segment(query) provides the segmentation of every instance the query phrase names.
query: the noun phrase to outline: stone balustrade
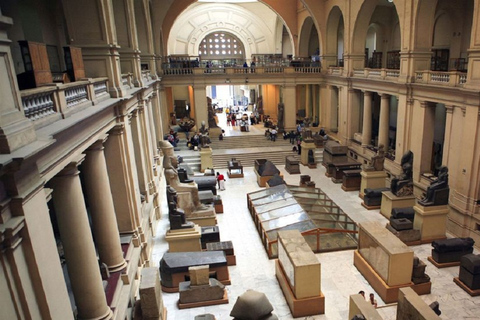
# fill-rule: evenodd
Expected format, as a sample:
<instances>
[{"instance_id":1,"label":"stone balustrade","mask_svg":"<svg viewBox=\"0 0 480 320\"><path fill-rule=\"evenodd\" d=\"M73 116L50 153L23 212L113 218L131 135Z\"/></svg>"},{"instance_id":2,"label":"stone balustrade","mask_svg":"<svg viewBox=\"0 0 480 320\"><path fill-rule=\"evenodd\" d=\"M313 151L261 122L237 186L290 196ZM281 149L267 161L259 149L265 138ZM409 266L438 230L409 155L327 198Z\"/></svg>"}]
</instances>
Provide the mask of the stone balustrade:
<instances>
[{"instance_id":1,"label":"stone balustrade","mask_svg":"<svg viewBox=\"0 0 480 320\"><path fill-rule=\"evenodd\" d=\"M467 77L467 73L463 72L455 71L443 72L445 71L433 71L427 70L425 71L416 71L415 76L415 82L418 83L437 85L445 86L458 87L462 87L466 83Z\"/></svg>"},{"instance_id":2,"label":"stone balustrade","mask_svg":"<svg viewBox=\"0 0 480 320\"><path fill-rule=\"evenodd\" d=\"M96 78L64 84L54 84L32 89L24 90L20 91L22 103L25 115L29 120L34 121L36 127L41 127L45 124L60 118L64 118L75 109L84 106L90 106L97 103L99 98L108 98L108 83L107 78Z\"/></svg>"}]
</instances>

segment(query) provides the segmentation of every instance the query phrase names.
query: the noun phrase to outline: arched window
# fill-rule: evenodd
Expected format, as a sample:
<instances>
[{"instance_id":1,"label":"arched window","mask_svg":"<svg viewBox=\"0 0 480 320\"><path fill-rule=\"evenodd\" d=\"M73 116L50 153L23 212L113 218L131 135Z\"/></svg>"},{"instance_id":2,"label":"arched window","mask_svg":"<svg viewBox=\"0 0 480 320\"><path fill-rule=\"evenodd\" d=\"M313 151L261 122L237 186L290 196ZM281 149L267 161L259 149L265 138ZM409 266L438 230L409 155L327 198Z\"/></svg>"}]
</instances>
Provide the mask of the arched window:
<instances>
[{"instance_id":1,"label":"arched window","mask_svg":"<svg viewBox=\"0 0 480 320\"><path fill-rule=\"evenodd\" d=\"M203 60L208 59L227 59L236 58L240 59L244 58L244 52L245 52L243 44L237 37L232 34L224 32L213 32L215 33L208 34L201 42L198 49L198 54Z\"/></svg>"}]
</instances>

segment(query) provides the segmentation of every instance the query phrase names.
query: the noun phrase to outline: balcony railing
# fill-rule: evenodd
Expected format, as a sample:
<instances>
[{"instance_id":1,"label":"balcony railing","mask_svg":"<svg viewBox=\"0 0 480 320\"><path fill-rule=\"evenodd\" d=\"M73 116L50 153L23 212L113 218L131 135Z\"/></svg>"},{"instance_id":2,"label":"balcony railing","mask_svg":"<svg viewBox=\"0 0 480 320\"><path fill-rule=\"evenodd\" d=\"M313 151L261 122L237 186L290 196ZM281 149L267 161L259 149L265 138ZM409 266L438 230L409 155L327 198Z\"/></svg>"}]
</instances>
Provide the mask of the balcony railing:
<instances>
[{"instance_id":1,"label":"balcony railing","mask_svg":"<svg viewBox=\"0 0 480 320\"><path fill-rule=\"evenodd\" d=\"M415 82L418 83L431 84L445 86L458 87L462 87L466 83L467 77L467 73L463 72L455 71L446 72L438 71L432 71L429 70L425 71L415 71Z\"/></svg>"},{"instance_id":2,"label":"balcony railing","mask_svg":"<svg viewBox=\"0 0 480 320\"><path fill-rule=\"evenodd\" d=\"M103 99L108 97L108 83L107 78L98 78L90 80L81 81L65 84L58 84L20 91L24 113L29 120L34 121L36 127L41 127L46 123L50 123L49 119L53 121L61 117L65 118L69 114L78 110L83 107L92 105L96 103L100 97Z\"/></svg>"},{"instance_id":3,"label":"balcony railing","mask_svg":"<svg viewBox=\"0 0 480 320\"><path fill-rule=\"evenodd\" d=\"M387 80L389 79L394 80L400 76L400 74L399 70L393 69L387 69L383 68L379 69L363 68L365 69L354 69L353 75L356 77L370 78Z\"/></svg>"}]
</instances>

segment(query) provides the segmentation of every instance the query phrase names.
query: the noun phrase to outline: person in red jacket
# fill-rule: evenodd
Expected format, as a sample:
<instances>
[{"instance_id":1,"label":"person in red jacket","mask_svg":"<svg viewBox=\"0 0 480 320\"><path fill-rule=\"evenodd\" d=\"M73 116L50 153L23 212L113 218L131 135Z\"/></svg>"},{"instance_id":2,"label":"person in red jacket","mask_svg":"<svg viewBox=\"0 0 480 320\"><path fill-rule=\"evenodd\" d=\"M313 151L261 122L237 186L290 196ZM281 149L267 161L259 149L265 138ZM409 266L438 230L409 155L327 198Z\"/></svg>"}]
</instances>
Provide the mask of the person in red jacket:
<instances>
[{"instance_id":1,"label":"person in red jacket","mask_svg":"<svg viewBox=\"0 0 480 320\"><path fill-rule=\"evenodd\" d=\"M219 189L220 190L222 191L225 190L225 179L223 175L224 174L222 174L218 172L217 173L217 181Z\"/></svg>"}]
</instances>

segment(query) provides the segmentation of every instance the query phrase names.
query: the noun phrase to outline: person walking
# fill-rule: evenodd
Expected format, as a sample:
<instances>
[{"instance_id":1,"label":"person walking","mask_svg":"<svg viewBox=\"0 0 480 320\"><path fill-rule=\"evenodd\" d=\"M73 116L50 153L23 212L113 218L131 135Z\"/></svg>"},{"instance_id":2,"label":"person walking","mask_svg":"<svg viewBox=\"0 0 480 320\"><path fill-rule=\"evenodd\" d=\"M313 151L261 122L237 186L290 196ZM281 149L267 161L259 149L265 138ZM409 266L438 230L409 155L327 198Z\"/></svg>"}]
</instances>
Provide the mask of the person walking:
<instances>
[{"instance_id":1,"label":"person walking","mask_svg":"<svg viewBox=\"0 0 480 320\"><path fill-rule=\"evenodd\" d=\"M224 174L222 174L218 172L217 173L217 181L220 192L221 191L225 190L225 179L223 175Z\"/></svg>"}]
</instances>

